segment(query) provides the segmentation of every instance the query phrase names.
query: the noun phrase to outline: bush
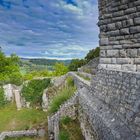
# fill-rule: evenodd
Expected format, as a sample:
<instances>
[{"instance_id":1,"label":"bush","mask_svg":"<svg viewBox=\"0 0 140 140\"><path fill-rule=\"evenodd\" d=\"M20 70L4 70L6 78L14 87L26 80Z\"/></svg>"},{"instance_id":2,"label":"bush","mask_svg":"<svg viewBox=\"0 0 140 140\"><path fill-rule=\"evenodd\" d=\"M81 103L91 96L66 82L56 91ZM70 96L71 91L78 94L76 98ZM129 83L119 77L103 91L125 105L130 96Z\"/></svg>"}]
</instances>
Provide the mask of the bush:
<instances>
[{"instance_id":1,"label":"bush","mask_svg":"<svg viewBox=\"0 0 140 140\"><path fill-rule=\"evenodd\" d=\"M3 107L6 103L6 101L4 95L4 91L2 87L0 87L0 107Z\"/></svg>"},{"instance_id":2,"label":"bush","mask_svg":"<svg viewBox=\"0 0 140 140\"><path fill-rule=\"evenodd\" d=\"M64 131L61 131L59 134L59 140L69 140L69 136L68 132Z\"/></svg>"},{"instance_id":3,"label":"bush","mask_svg":"<svg viewBox=\"0 0 140 140\"><path fill-rule=\"evenodd\" d=\"M33 80L28 83L29 84L24 84L24 85L21 92L22 92L22 94L26 101L30 102L32 106L36 106L37 105L41 106L42 101L42 97L44 89L46 89L50 84L50 80L48 77L47 79L39 80Z\"/></svg>"},{"instance_id":4,"label":"bush","mask_svg":"<svg viewBox=\"0 0 140 140\"><path fill-rule=\"evenodd\" d=\"M66 66L62 63L56 63L54 67L54 75L56 76L60 76L66 74L68 71L68 67Z\"/></svg>"},{"instance_id":5,"label":"bush","mask_svg":"<svg viewBox=\"0 0 140 140\"><path fill-rule=\"evenodd\" d=\"M74 87L74 81L73 77L69 76L67 79L67 86L70 86Z\"/></svg>"},{"instance_id":6,"label":"bush","mask_svg":"<svg viewBox=\"0 0 140 140\"><path fill-rule=\"evenodd\" d=\"M61 104L62 104L71 97L74 93L76 89L75 87L66 87L64 88L60 91L59 92L52 100L52 101L49 107L49 113L51 114L57 112Z\"/></svg>"},{"instance_id":7,"label":"bush","mask_svg":"<svg viewBox=\"0 0 140 140\"><path fill-rule=\"evenodd\" d=\"M72 120L70 117L66 116L67 117L62 117L62 120L61 118L60 123L65 125L70 123Z\"/></svg>"}]
</instances>

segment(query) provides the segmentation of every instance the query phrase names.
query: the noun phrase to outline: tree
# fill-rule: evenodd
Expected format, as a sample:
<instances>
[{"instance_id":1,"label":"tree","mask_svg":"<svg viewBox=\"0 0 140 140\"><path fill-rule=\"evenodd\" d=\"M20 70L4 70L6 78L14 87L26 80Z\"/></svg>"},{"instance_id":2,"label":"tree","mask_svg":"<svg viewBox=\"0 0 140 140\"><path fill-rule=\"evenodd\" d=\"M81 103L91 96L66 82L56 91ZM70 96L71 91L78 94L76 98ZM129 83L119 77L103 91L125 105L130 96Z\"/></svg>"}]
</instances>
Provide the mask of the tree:
<instances>
[{"instance_id":1,"label":"tree","mask_svg":"<svg viewBox=\"0 0 140 140\"><path fill-rule=\"evenodd\" d=\"M56 63L54 66L54 75L56 76L60 76L66 74L68 71L68 67L66 66L62 63Z\"/></svg>"},{"instance_id":2,"label":"tree","mask_svg":"<svg viewBox=\"0 0 140 140\"><path fill-rule=\"evenodd\" d=\"M83 59L73 59L70 64L69 66L69 70L72 71L77 71L78 68L86 64L86 61Z\"/></svg>"},{"instance_id":3,"label":"tree","mask_svg":"<svg viewBox=\"0 0 140 140\"><path fill-rule=\"evenodd\" d=\"M90 50L88 54L86 55L85 60L88 62L93 59L97 57L99 57L100 49L98 46L97 48Z\"/></svg>"},{"instance_id":4,"label":"tree","mask_svg":"<svg viewBox=\"0 0 140 140\"><path fill-rule=\"evenodd\" d=\"M20 85L22 82L22 77L20 73L20 69L18 65L19 59L15 54L13 54L9 57L6 57L4 53L0 51L0 84L8 83L17 84L15 85Z\"/></svg>"}]
</instances>

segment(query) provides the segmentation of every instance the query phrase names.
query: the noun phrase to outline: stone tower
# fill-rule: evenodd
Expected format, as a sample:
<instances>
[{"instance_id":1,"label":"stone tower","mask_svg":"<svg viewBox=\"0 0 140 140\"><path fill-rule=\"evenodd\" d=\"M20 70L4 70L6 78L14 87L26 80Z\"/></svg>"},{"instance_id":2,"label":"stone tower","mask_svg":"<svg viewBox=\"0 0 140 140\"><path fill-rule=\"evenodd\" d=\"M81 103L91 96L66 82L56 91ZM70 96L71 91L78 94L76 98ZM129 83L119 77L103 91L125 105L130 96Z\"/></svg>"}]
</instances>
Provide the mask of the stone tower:
<instances>
[{"instance_id":1,"label":"stone tower","mask_svg":"<svg viewBox=\"0 0 140 140\"><path fill-rule=\"evenodd\" d=\"M140 0L99 0L99 22L98 24L100 29L100 33L99 38L100 36L100 46L101 50L100 57L100 66L104 68L114 69L128 71L139 71L140 73Z\"/></svg>"}]
</instances>

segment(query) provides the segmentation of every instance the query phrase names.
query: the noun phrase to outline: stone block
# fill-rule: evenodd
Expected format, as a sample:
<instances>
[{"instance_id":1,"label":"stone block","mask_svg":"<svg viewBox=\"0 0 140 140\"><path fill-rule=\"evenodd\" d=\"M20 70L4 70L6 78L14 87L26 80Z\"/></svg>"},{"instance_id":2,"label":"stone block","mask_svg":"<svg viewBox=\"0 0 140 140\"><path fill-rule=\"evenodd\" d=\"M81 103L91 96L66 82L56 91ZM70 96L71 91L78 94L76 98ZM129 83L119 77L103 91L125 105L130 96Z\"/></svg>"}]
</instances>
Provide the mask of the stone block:
<instances>
[{"instance_id":1,"label":"stone block","mask_svg":"<svg viewBox=\"0 0 140 140\"><path fill-rule=\"evenodd\" d=\"M108 45L109 43L109 42L108 38L101 38L100 41L100 45L105 46L103 45Z\"/></svg>"},{"instance_id":2,"label":"stone block","mask_svg":"<svg viewBox=\"0 0 140 140\"><path fill-rule=\"evenodd\" d=\"M123 28L125 29L121 29L120 32L121 35L125 35L129 34L129 28Z\"/></svg>"},{"instance_id":3,"label":"stone block","mask_svg":"<svg viewBox=\"0 0 140 140\"><path fill-rule=\"evenodd\" d=\"M122 45L113 45L113 49L122 49Z\"/></svg>"},{"instance_id":4,"label":"stone block","mask_svg":"<svg viewBox=\"0 0 140 140\"><path fill-rule=\"evenodd\" d=\"M138 53L137 54L137 49L128 49L127 52L127 56L131 58L137 57Z\"/></svg>"},{"instance_id":5,"label":"stone block","mask_svg":"<svg viewBox=\"0 0 140 140\"><path fill-rule=\"evenodd\" d=\"M115 30L116 28L115 23L111 23L113 24L108 24L107 26L107 30L111 31L109 30Z\"/></svg>"},{"instance_id":6,"label":"stone block","mask_svg":"<svg viewBox=\"0 0 140 140\"><path fill-rule=\"evenodd\" d=\"M132 62L133 60L129 58L117 58L117 64L132 64Z\"/></svg>"},{"instance_id":7,"label":"stone block","mask_svg":"<svg viewBox=\"0 0 140 140\"><path fill-rule=\"evenodd\" d=\"M112 58L111 61L112 64L116 64L117 60L116 62L116 58Z\"/></svg>"},{"instance_id":8,"label":"stone block","mask_svg":"<svg viewBox=\"0 0 140 140\"><path fill-rule=\"evenodd\" d=\"M107 64L107 68L110 69L122 70L121 69L121 65L119 65L113 64L115 65L111 64Z\"/></svg>"},{"instance_id":9,"label":"stone block","mask_svg":"<svg viewBox=\"0 0 140 140\"><path fill-rule=\"evenodd\" d=\"M140 72L140 65L137 65L137 71Z\"/></svg>"},{"instance_id":10,"label":"stone block","mask_svg":"<svg viewBox=\"0 0 140 140\"><path fill-rule=\"evenodd\" d=\"M134 61L135 64L140 64L140 58L135 58Z\"/></svg>"},{"instance_id":11,"label":"stone block","mask_svg":"<svg viewBox=\"0 0 140 140\"><path fill-rule=\"evenodd\" d=\"M140 17L136 18L134 18L134 24L136 25L140 25Z\"/></svg>"},{"instance_id":12,"label":"stone block","mask_svg":"<svg viewBox=\"0 0 140 140\"><path fill-rule=\"evenodd\" d=\"M122 22L116 22L116 27L117 29L121 29L122 27Z\"/></svg>"},{"instance_id":13,"label":"stone block","mask_svg":"<svg viewBox=\"0 0 140 140\"><path fill-rule=\"evenodd\" d=\"M119 50L107 50L107 57L119 57Z\"/></svg>"},{"instance_id":14,"label":"stone block","mask_svg":"<svg viewBox=\"0 0 140 140\"><path fill-rule=\"evenodd\" d=\"M106 57L106 50L100 50L100 57Z\"/></svg>"},{"instance_id":15,"label":"stone block","mask_svg":"<svg viewBox=\"0 0 140 140\"><path fill-rule=\"evenodd\" d=\"M135 27L130 27L130 33L135 34L136 33L140 33L140 27L138 26L133 26Z\"/></svg>"},{"instance_id":16,"label":"stone block","mask_svg":"<svg viewBox=\"0 0 140 140\"><path fill-rule=\"evenodd\" d=\"M100 64L110 64L111 62L111 58L100 58L99 62L100 60Z\"/></svg>"},{"instance_id":17,"label":"stone block","mask_svg":"<svg viewBox=\"0 0 140 140\"><path fill-rule=\"evenodd\" d=\"M136 71L136 65L128 64L124 64L126 65L122 65L122 70L127 71Z\"/></svg>"},{"instance_id":18,"label":"stone block","mask_svg":"<svg viewBox=\"0 0 140 140\"><path fill-rule=\"evenodd\" d=\"M125 49L121 49L120 52L120 57L124 57L122 58L127 57L127 54Z\"/></svg>"}]
</instances>

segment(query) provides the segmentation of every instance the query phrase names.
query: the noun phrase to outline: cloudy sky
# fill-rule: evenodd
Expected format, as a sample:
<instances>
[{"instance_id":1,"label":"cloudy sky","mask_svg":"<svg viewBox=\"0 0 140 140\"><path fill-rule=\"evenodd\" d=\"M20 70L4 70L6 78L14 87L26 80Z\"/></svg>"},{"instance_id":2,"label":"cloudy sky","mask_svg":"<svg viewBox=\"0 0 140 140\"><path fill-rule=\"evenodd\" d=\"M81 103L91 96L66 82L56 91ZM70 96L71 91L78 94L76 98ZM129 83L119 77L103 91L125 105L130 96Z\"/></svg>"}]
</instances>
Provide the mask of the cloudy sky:
<instances>
[{"instance_id":1,"label":"cloudy sky","mask_svg":"<svg viewBox=\"0 0 140 140\"><path fill-rule=\"evenodd\" d=\"M97 28L98 11L97 0L0 0L0 46L2 46L4 52L8 55L12 53L16 53L18 55L22 57L31 57L29 58L36 57L47 58L54 59L52 58L63 59L76 58L80 58L84 57L89 50L98 46L98 26Z\"/></svg>"}]
</instances>

